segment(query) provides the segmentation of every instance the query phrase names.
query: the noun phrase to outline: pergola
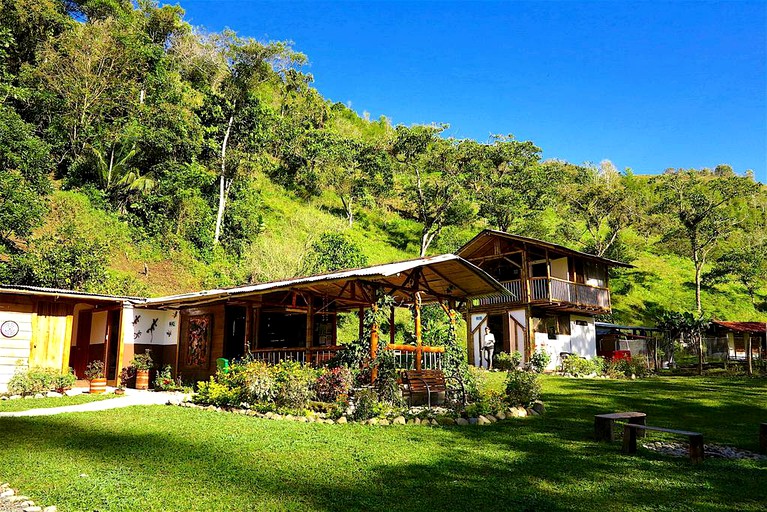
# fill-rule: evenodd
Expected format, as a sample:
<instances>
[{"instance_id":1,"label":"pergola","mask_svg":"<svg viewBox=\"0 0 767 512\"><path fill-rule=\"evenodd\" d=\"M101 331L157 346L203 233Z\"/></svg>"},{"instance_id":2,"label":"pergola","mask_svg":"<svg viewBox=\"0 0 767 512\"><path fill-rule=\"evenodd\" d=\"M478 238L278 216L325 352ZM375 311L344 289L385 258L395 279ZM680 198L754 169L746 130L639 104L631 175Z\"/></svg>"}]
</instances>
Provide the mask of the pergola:
<instances>
[{"instance_id":1,"label":"pergola","mask_svg":"<svg viewBox=\"0 0 767 512\"><path fill-rule=\"evenodd\" d=\"M423 351L444 349L424 347L422 341L420 309L423 304L440 303L455 323L455 309L472 299L508 294L507 290L491 276L476 266L456 255L442 255L300 278L230 288L218 289L144 300L135 307L163 309L196 308L235 301L249 303L262 307L281 308L288 312L305 313L309 319L328 311L341 312L360 311L360 334L362 334L364 309L376 309L379 296L386 295L393 297L395 305L401 307L414 307L416 347L408 345L391 347L415 352L416 369L420 369ZM371 355L377 354L379 340L379 326L375 322L371 330ZM307 322L307 351L311 344L310 322ZM394 330L390 329L390 343L394 343ZM393 319L394 305L391 314Z\"/></svg>"}]
</instances>

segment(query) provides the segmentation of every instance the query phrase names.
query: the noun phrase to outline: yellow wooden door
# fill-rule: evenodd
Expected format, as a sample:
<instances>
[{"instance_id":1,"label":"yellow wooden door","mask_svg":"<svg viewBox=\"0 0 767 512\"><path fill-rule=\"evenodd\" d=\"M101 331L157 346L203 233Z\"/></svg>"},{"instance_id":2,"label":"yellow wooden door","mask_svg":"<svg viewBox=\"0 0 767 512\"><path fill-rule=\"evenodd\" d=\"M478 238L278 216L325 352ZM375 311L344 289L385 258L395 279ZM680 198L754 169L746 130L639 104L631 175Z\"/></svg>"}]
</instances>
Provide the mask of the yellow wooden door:
<instances>
[{"instance_id":1,"label":"yellow wooden door","mask_svg":"<svg viewBox=\"0 0 767 512\"><path fill-rule=\"evenodd\" d=\"M63 370L67 370L72 331L73 305L39 301L37 311L33 318L32 333L29 362L30 366L39 367L57 368Z\"/></svg>"}]
</instances>

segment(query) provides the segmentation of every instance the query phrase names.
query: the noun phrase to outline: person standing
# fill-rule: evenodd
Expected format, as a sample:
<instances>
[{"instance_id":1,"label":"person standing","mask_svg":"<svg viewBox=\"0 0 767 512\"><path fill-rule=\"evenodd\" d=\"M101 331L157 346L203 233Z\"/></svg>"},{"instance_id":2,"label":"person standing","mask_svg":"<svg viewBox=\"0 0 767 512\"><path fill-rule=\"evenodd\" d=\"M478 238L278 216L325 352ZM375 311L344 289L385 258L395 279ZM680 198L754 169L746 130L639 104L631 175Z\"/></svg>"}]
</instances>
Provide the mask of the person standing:
<instances>
[{"instance_id":1,"label":"person standing","mask_svg":"<svg viewBox=\"0 0 767 512\"><path fill-rule=\"evenodd\" d=\"M488 369L492 369L492 364L494 352L495 344L496 341L494 335L491 331L489 327L486 327L484 336L482 349L484 358L485 358L488 364Z\"/></svg>"}]
</instances>

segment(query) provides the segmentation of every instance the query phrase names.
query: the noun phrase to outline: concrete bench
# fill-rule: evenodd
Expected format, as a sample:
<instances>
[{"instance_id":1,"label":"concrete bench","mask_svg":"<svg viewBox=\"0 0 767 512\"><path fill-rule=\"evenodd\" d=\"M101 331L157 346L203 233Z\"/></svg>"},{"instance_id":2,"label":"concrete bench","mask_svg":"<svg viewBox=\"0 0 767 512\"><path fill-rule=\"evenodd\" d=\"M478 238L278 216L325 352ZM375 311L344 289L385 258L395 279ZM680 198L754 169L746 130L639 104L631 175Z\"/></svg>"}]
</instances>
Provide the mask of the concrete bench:
<instances>
[{"instance_id":1,"label":"concrete bench","mask_svg":"<svg viewBox=\"0 0 767 512\"><path fill-rule=\"evenodd\" d=\"M627 420L627 423L644 425L646 421L646 414L641 412L619 412L614 413L594 415L594 424L595 440L611 442L615 439L614 431L615 423L618 420Z\"/></svg>"},{"instance_id":2,"label":"concrete bench","mask_svg":"<svg viewBox=\"0 0 767 512\"><path fill-rule=\"evenodd\" d=\"M668 433L687 437L689 444L689 455L693 464L703 463L704 457L704 450L703 435L697 432L687 431L635 424L627 423L624 427L623 452L629 454L635 454L637 450L637 433L640 431L654 431Z\"/></svg>"}]
</instances>

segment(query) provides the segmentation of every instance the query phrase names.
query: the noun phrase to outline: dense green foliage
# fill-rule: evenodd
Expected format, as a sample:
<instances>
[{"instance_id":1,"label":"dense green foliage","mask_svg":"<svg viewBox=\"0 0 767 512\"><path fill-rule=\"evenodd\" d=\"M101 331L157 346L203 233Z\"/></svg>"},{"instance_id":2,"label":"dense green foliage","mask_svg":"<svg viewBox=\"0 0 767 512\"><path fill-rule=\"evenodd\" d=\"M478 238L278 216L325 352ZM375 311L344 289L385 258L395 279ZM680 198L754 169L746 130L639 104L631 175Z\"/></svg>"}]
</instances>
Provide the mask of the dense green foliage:
<instances>
[{"instance_id":1,"label":"dense green foliage","mask_svg":"<svg viewBox=\"0 0 767 512\"><path fill-rule=\"evenodd\" d=\"M446 125L394 126L384 117L373 121L319 95L305 69L307 58L284 42L261 42L229 32L207 33L186 23L182 7L120 0L0 0L0 277L1 281L130 294L157 294L262 281L456 250L481 228L492 227L557 242L592 253L633 262L638 267L613 274L615 319L624 322L653 322L664 310L701 310L705 316L742 320L766 318L764 272L755 272L765 241L765 192L750 174L738 175L725 164L710 170L673 169L653 178L617 170L608 160L597 165L541 160L541 149L532 142L497 134L485 142L444 137Z\"/></svg>"},{"instance_id":2,"label":"dense green foliage","mask_svg":"<svg viewBox=\"0 0 767 512\"><path fill-rule=\"evenodd\" d=\"M751 450L758 449L757 419L767 415L767 383L754 379L659 378L639 380L585 380L543 376L544 416L513 419L486 426L455 427L336 425L263 420L240 415L164 406L126 408L99 412L31 418L1 418L5 447L0 454L0 477L39 503L54 504L66 511L179 510L368 510L405 511L438 510L471 511L488 509L488 504L501 503L509 510L753 510L764 510L764 462L707 458L701 466L691 466L687 459L663 456L641 449L637 456L621 455L620 444L593 442L593 414L612 411L645 411L649 424L703 432L706 442L729 444Z\"/></svg>"}]
</instances>

